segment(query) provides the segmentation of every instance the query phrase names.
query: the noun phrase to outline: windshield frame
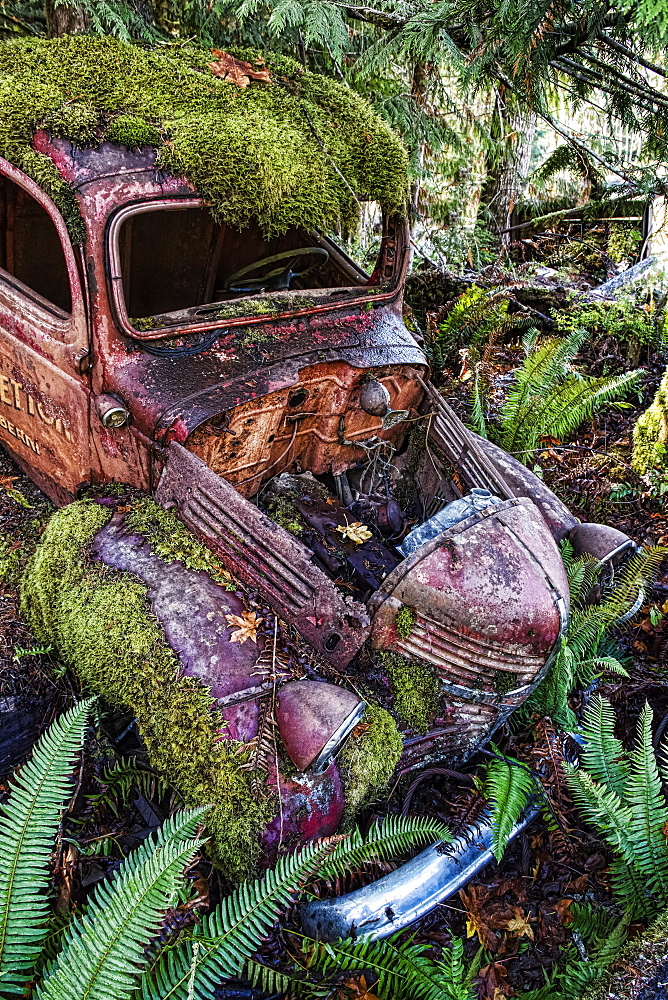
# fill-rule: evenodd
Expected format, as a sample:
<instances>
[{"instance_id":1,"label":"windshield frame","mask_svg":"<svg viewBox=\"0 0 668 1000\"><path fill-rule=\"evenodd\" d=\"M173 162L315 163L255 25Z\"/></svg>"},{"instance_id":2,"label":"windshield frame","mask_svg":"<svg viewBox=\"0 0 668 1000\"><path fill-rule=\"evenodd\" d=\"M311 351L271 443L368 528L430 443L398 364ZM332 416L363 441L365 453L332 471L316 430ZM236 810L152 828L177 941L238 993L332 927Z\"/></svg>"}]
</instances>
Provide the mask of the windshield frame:
<instances>
[{"instance_id":1,"label":"windshield frame","mask_svg":"<svg viewBox=\"0 0 668 1000\"><path fill-rule=\"evenodd\" d=\"M206 331L216 327L229 327L257 325L295 316L324 313L370 302L378 305L393 301L397 296L405 266L405 252L386 254L391 261L383 265L384 288L381 292L381 284L344 286L333 289L339 296L320 305L261 314L254 313L224 318L177 320L168 326L145 330L139 330L133 326L128 315L123 287L120 245L120 235L123 224L132 216L161 209L174 211L208 206L201 197L172 197L147 199L120 206L109 219L105 243L107 279L110 299L115 318L122 332L133 340L150 341ZM254 301L261 299L261 293L255 296L245 295L239 299ZM346 253L334 243L335 251L346 259ZM382 246L378 260L384 255Z\"/></svg>"}]
</instances>

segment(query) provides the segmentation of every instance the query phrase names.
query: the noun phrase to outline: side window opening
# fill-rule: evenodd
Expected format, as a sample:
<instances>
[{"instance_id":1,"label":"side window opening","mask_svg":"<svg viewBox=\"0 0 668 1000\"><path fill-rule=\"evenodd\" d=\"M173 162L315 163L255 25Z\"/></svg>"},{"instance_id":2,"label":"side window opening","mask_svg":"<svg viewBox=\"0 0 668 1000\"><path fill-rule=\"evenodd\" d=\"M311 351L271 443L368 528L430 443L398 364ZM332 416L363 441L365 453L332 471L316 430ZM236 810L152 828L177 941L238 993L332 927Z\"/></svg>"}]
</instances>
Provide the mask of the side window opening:
<instances>
[{"instance_id":1,"label":"side window opening","mask_svg":"<svg viewBox=\"0 0 668 1000\"><path fill-rule=\"evenodd\" d=\"M70 284L65 257L59 234L48 212L26 191L7 177L0 177L0 268L23 284L28 289L65 313L71 313L72 305Z\"/></svg>"},{"instance_id":2,"label":"side window opening","mask_svg":"<svg viewBox=\"0 0 668 1000\"><path fill-rule=\"evenodd\" d=\"M174 207L136 212L122 223L119 234L118 253L127 315L135 320L198 307L210 303L233 301L242 295L226 288L229 279L239 271L265 258L308 247L314 243L314 236L295 228L280 236L267 239L255 223L240 231L230 226L217 223L206 207ZM365 284L367 276L351 261L348 269L342 255L337 259L317 250L325 262L314 268L303 278L295 278L290 284L290 290L339 288Z\"/></svg>"}]
</instances>

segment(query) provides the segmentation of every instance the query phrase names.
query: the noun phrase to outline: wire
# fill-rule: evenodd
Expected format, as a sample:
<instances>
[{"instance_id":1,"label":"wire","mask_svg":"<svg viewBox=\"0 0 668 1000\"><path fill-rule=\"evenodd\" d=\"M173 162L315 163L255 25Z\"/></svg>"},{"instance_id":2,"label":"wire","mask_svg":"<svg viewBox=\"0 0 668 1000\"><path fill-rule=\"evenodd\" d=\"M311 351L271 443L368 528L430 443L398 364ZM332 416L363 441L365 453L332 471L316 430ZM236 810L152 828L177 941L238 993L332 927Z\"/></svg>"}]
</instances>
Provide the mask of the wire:
<instances>
[{"instance_id":1,"label":"wire","mask_svg":"<svg viewBox=\"0 0 668 1000\"><path fill-rule=\"evenodd\" d=\"M151 342L130 338L139 349L156 357L173 358L191 357L203 353L211 348L216 341L222 336L225 331L216 329L197 341L188 343L180 347L173 347L161 346Z\"/></svg>"}]
</instances>

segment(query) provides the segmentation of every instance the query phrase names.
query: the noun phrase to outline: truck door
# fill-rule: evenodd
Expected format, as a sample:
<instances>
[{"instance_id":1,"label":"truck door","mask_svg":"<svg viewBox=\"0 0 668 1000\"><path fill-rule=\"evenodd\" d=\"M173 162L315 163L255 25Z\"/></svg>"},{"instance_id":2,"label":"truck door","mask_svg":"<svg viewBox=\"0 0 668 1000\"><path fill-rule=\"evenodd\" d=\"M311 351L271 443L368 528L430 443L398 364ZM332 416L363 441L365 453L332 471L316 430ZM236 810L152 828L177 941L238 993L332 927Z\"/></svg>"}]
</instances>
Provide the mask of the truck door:
<instances>
[{"instance_id":1,"label":"truck door","mask_svg":"<svg viewBox=\"0 0 668 1000\"><path fill-rule=\"evenodd\" d=\"M73 498L78 487L89 479L88 430L89 388L84 369L89 347L85 305L77 260L63 220L54 203L30 179L0 158L0 442L16 461L53 500L61 504Z\"/></svg>"}]
</instances>

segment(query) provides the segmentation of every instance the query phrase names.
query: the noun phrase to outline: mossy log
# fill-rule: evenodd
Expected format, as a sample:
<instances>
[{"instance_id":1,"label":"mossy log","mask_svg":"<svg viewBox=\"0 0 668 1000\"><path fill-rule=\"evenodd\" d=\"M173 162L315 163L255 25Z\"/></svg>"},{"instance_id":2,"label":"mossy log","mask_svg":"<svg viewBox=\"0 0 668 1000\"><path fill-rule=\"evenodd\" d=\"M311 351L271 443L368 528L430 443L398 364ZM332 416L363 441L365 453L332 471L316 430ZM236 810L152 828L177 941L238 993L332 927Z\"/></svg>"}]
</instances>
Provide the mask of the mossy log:
<instances>
[{"instance_id":1,"label":"mossy log","mask_svg":"<svg viewBox=\"0 0 668 1000\"><path fill-rule=\"evenodd\" d=\"M651 406L639 418L634 428L632 464L637 473L643 475L654 469L664 470L668 475L668 370L667 368Z\"/></svg>"}]
</instances>

